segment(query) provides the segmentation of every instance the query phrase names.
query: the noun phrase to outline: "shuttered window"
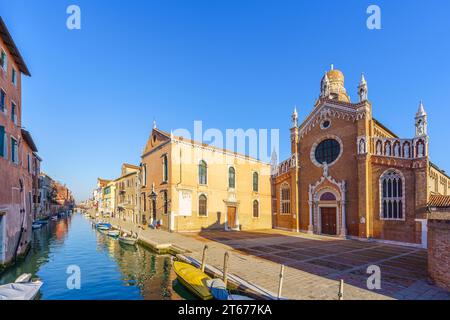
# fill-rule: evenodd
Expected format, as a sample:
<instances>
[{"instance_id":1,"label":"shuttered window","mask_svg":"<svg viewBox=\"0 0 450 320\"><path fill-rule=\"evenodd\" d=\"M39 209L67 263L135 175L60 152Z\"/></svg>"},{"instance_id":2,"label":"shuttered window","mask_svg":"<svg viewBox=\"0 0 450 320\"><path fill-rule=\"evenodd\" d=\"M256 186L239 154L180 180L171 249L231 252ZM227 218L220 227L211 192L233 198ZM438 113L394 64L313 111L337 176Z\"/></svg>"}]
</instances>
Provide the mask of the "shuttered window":
<instances>
[{"instance_id":1,"label":"shuttered window","mask_svg":"<svg viewBox=\"0 0 450 320\"><path fill-rule=\"evenodd\" d=\"M18 164L18 146L17 141L13 138L11 138L11 161L16 164Z\"/></svg>"},{"instance_id":2,"label":"shuttered window","mask_svg":"<svg viewBox=\"0 0 450 320\"><path fill-rule=\"evenodd\" d=\"M0 156L2 157L6 157L6 148L5 143L6 145L5 136L5 127L1 126L0 127Z\"/></svg>"},{"instance_id":3,"label":"shuttered window","mask_svg":"<svg viewBox=\"0 0 450 320\"><path fill-rule=\"evenodd\" d=\"M5 94L4 90L0 89L0 111L5 111L6 103L6 92Z\"/></svg>"}]
</instances>

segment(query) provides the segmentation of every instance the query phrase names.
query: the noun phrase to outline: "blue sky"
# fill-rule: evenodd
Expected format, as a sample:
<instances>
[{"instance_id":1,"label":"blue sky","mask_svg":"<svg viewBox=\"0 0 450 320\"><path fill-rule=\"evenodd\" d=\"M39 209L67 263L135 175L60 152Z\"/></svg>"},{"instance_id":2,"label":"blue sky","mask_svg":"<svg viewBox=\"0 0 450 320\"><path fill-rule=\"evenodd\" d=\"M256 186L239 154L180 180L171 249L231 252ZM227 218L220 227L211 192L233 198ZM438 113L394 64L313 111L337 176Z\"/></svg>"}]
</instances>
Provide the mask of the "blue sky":
<instances>
[{"instance_id":1,"label":"blue sky","mask_svg":"<svg viewBox=\"0 0 450 320\"><path fill-rule=\"evenodd\" d=\"M429 117L431 159L444 169L450 170L450 161L447 150L450 91L450 40L450 1L391 1L321 1L201 0L181 1L159 0L144 1L40 0L0 0L0 11L31 71L32 77L23 80L23 123L32 133L44 160L43 169L53 177L66 183L74 192L78 200L88 197L98 177L115 178L120 174L120 165L125 162L137 164L155 119L162 130L185 128L193 130L193 121L202 119L204 128L280 128L280 158L288 158L290 117L295 104L301 120L309 113L319 93L320 79L332 63L346 75L346 87L353 100L357 100L356 89L361 72L365 72L375 117L399 135L406 138L414 136L414 116L420 100L424 101ZM80 5L82 13L82 30L72 32L66 28L66 8L72 4ZM367 30L366 25L366 9L371 4L378 4L382 11L382 30Z\"/></svg>"}]
</instances>

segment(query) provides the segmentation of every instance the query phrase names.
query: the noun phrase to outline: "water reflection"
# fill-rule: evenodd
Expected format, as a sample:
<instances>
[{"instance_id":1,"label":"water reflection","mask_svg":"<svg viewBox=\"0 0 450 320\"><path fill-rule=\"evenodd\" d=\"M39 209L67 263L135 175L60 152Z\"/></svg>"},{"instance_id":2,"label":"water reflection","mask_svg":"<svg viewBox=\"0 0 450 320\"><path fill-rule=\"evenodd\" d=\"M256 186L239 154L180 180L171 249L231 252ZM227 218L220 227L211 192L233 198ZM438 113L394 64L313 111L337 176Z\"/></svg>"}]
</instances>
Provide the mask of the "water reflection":
<instances>
[{"instance_id":1,"label":"water reflection","mask_svg":"<svg viewBox=\"0 0 450 320\"><path fill-rule=\"evenodd\" d=\"M12 282L23 273L30 273L42 279L44 283L41 292L41 299L52 299L73 300L83 299L95 300L102 299L138 300L142 299L155 300L162 300L190 299L194 298L184 288L178 285L172 267L172 256L159 256L140 246L134 247L122 244L118 241L96 231L91 222L79 214L72 217L67 217L55 222L51 222L39 230L34 231L33 238L33 245L31 251L24 261L0 275L0 284ZM81 270L81 290L68 290L66 283L69 276L66 272L69 265L78 265Z\"/></svg>"}]
</instances>

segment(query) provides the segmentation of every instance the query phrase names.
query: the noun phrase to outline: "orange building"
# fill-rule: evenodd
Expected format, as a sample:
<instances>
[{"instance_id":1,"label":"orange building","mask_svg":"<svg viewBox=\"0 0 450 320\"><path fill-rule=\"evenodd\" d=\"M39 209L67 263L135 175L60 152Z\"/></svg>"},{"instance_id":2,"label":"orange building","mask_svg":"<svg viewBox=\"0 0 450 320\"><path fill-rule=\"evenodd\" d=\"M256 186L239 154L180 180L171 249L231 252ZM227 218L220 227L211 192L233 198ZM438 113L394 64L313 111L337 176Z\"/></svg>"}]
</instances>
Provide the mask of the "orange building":
<instances>
[{"instance_id":1,"label":"orange building","mask_svg":"<svg viewBox=\"0 0 450 320\"><path fill-rule=\"evenodd\" d=\"M0 266L11 262L15 256L25 253L30 243L34 209L33 188L37 186L34 180L34 173L37 166L36 157L37 150L30 133L22 129L22 110L21 79L22 75L30 76L30 73L6 26L0 16L0 187Z\"/></svg>"},{"instance_id":2,"label":"orange building","mask_svg":"<svg viewBox=\"0 0 450 320\"><path fill-rule=\"evenodd\" d=\"M344 85L344 76L341 71L332 69L322 78L320 95L311 112L301 124L296 110L292 116L291 143L291 157L279 165L274 154L272 162L272 174L273 220L275 228L352 238L375 239L426 246L427 215L426 208L431 194L449 194L450 178L442 171L430 163L428 151L427 115L421 102L415 117L415 136L411 138L400 138L373 117L371 103L368 99L368 87L363 75L358 88L359 102L351 102Z\"/></svg>"}]
</instances>

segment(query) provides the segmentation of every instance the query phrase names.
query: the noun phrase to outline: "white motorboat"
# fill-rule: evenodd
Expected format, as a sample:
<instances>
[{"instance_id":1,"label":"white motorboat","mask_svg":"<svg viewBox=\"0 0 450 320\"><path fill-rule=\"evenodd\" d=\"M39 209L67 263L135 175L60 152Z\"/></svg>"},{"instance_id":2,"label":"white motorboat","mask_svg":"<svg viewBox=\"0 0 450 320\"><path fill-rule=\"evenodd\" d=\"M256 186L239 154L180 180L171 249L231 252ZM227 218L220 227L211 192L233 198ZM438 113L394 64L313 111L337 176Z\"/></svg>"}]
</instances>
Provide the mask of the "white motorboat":
<instances>
[{"instance_id":1,"label":"white motorboat","mask_svg":"<svg viewBox=\"0 0 450 320\"><path fill-rule=\"evenodd\" d=\"M16 281L16 282L0 286L0 300L33 300L37 297L38 293L44 282L38 280L36 281L31 281L31 274L22 274Z\"/></svg>"},{"instance_id":2,"label":"white motorboat","mask_svg":"<svg viewBox=\"0 0 450 320\"><path fill-rule=\"evenodd\" d=\"M132 237L128 235L126 233L119 237L119 242L120 242L127 245L134 246L137 242L137 238Z\"/></svg>"}]
</instances>

